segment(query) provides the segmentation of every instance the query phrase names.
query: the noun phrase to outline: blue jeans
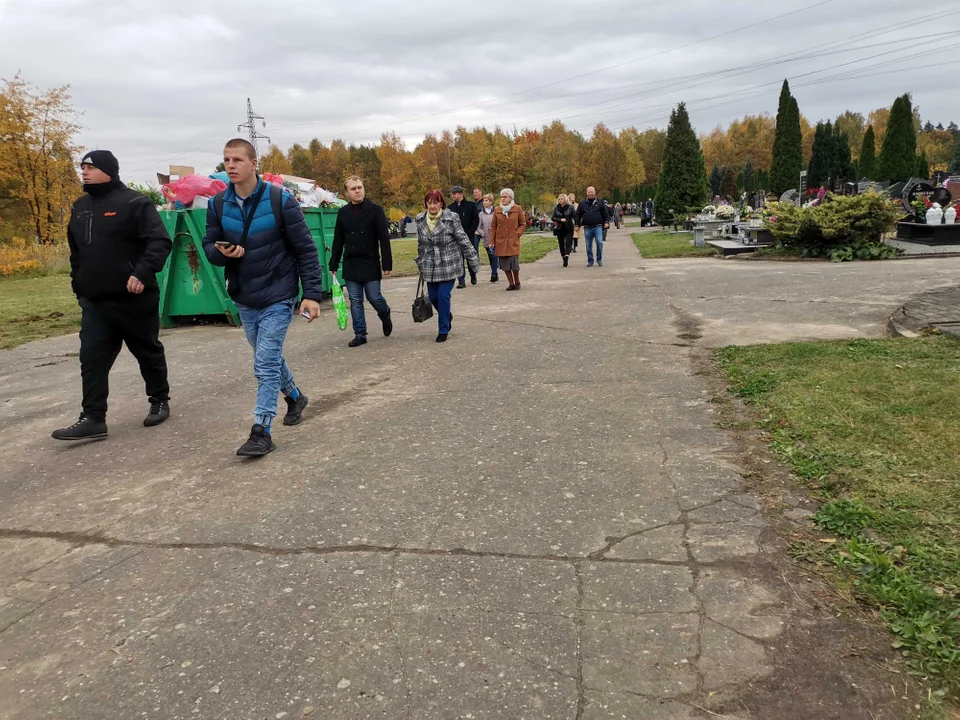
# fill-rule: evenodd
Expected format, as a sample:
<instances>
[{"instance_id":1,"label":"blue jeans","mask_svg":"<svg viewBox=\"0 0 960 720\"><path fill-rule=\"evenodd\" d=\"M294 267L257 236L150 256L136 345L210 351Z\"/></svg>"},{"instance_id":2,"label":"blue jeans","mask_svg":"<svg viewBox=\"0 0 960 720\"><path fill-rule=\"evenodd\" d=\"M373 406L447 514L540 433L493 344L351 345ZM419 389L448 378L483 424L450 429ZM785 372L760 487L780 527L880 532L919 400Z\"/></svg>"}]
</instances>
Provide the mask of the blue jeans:
<instances>
[{"instance_id":1,"label":"blue jeans","mask_svg":"<svg viewBox=\"0 0 960 720\"><path fill-rule=\"evenodd\" d=\"M451 327L450 315L451 313L451 297L454 286L454 280L442 282L428 282L427 287L429 300L436 310L438 317L439 334L449 334Z\"/></svg>"},{"instance_id":2,"label":"blue jeans","mask_svg":"<svg viewBox=\"0 0 960 720\"><path fill-rule=\"evenodd\" d=\"M491 277L498 278L499 261L495 251L496 250L489 247L486 247L491 273ZM478 244L480 240L480 236L476 236L476 243Z\"/></svg>"},{"instance_id":3,"label":"blue jeans","mask_svg":"<svg viewBox=\"0 0 960 720\"><path fill-rule=\"evenodd\" d=\"M588 265L593 265L594 261L593 244L595 239L597 248L596 257L597 262L602 262L603 238L603 225L594 227L583 227L583 233L586 247L587 259Z\"/></svg>"},{"instance_id":4,"label":"blue jeans","mask_svg":"<svg viewBox=\"0 0 960 720\"><path fill-rule=\"evenodd\" d=\"M479 258L479 244L481 239L479 235L474 235L472 238L472 242L475 250L478 254ZM458 282L462 284L465 280L465 274L458 277ZM464 267L466 264L464 261Z\"/></svg>"},{"instance_id":5,"label":"blue jeans","mask_svg":"<svg viewBox=\"0 0 960 720\"><path fill-rule=\"evenodd\" d=\"M281 391L286 395L290 394L296 387L292 374L283 357L283 345L288 328L292 320L295 300L291 299L262 308L253 308L236 304L247 339L254 350L254 372L258 382L256 405L254 412L256 423L269 427L277 413L278 395Z\"/></svg>"},{"instance_id":6,"label":"blue jeans","mask_svg":"<svg viewBox=\"0 0 960 720\"><path fill-rule=\"evenodd\" d=\"M354 334L358 337L367 338L367 328L365 320L364 304L364 295L377 312L381 319L390 314L390 309L381 292L381 280L376 280L363 283L346 279L346 285L350 301L350 305Z\"/></svg>"}]
</instances>

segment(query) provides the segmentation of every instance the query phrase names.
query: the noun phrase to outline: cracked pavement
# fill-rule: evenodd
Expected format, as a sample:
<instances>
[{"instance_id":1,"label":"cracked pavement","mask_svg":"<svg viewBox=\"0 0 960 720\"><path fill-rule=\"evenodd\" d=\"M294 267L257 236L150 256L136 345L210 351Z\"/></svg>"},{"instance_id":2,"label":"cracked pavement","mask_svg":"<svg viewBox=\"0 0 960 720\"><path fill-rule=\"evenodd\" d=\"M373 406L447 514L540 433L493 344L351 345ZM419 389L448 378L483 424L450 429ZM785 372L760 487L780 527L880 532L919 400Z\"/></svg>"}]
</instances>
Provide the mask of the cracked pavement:
<instances>
[{"instance_id":1,"label":"cracked pavement","mask_svg":"<svg viewBox=\"0 0 960 720\"><path fill-rule=\"evenodd\" d=\"M790 563L757 494L746 488L736 443L716 422L710 387L691 362L701 333L705 344L720 337L699 299L712 277L769 277L770 269L746 263L649 263L641 259L625 233L611 230L603 268L585 269L582 250L564 270L556 254L523 269L524 291L503 295L503 283L454 291L454 330L445 346L433 343L434 327L414 326L408 314L415 282L403 279L384 284L397 326L393 337L350 350L327 308L319 324L294 323L287 345L289 364L311 403L299 428L276 427L277 452L255 463L233 456L247 430L254 392L249 351L238 328L192 327L165 334L174 392L171 421L153 430L139 426L146 407L135 363L125 353L112 374L110 440L89 445L57 445L48 432L74 418L80 396L75 337L52 339L0 353L0 420L9 441L0 452L0 720L44 718L571 718L897 718L908 707L902 678L889 668L884 634L838 615L820 601L816 583ZM782 309L769 304L757 310L756 334ZM915 293L918 262L898 265ZM862 318L878 312L879 303L864 302Z\"/></svg>"}]
</instances>

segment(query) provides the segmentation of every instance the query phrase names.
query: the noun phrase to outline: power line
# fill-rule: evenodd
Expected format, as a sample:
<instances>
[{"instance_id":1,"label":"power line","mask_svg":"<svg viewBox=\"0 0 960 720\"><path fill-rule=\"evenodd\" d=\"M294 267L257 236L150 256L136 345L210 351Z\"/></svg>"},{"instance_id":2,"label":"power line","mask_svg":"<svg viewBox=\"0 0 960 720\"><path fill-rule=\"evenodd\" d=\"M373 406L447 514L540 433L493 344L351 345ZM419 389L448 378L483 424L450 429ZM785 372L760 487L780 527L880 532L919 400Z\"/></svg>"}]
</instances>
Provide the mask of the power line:
<instances>
[{"instance_id":1,"label":"power line","mask_svg":"<svg viewBox=\"0 0 960 720\"><path fill-rule=\"evenodd\" d=\"M258 144L259 139L271 140L268 136L258 133L256 127L256 120L262 121L262 126L266 127L265 118L258 114L254 113L250 98L247 98L247 122L237 126L237 130L248 129L249 141L253 146L257 157L259 157Z\"/></svg>"}]
</instances>

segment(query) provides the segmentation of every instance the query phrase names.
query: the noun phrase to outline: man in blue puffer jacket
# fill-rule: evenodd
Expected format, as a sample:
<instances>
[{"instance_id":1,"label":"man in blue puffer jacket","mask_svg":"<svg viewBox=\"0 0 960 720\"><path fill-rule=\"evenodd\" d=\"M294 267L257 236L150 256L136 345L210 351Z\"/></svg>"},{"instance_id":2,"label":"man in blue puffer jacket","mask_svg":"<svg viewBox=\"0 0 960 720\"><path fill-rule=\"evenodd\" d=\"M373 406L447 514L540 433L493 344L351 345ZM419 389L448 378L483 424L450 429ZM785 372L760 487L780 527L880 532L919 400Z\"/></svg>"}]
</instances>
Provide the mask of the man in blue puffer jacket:
<instances>
[{"instance_id":1,"label":"man in blue puffer jacket","mask_svg":"<svg viewBox=\"0 0 960 720\"><path fill-rule=\"evenodd\" d=\"M203 249L211 264L224 267L228 293L237 306L247 339L254 350L254 371L258 381L254 423L249 438L237 452L239 456L254 457L263 456L275 449L271 434L272 419L276 416L278 393L282 392L288 406L283 425L298 425L309 400L298 388L283 356L283 343L297 303L300 284L302 288L301 313L311 322L319 315L321 294L321 271L317 249L297 200L278 186L265 182L258 176L256 152L252 144L242 139L233 139L225 145L223 160L230 183L225 191L209 201Z\"/></svg>"}]
</instances>

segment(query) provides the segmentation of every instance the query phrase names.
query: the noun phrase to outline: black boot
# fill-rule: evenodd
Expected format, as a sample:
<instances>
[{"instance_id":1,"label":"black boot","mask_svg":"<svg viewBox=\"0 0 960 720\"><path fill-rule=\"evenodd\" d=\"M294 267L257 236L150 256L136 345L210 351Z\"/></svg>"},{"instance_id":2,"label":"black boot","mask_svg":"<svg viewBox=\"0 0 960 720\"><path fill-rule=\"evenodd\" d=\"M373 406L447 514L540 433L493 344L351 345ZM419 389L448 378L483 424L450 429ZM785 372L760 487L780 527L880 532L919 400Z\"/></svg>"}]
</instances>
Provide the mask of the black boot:
<instances>
[{"instance_id":1,"label":"black boot","mask_svg":"<svg viewBox=\"0 0 960 720\"><path fill-rule=\"evenodd\" d=\"M236 455L244 457L258 457L263 456L277 448L273 442L270 433L266 431L263 425L257 424L253 424L250 435L247 441L238 449Z\"/></svg>"},{"instance_id":2,"label":"black boot","mask_svg":"<svg viewBox=\"0 0 960 720\"><path fill-rule=\"evenodd\" d=\"M309 402L307 397L301 391L295 401L289 397L283 397L288 407L287 411L283 418L283 425L290 426L298 425L302 420L302 414Z\"/></svg>"},{"instance_id":3,"label":"black boot","mask_svg":"<svg viewBox=\"0 0 960 720\"><path fill-rule=\"evenodd\" d=\"M382 322L383 332L385 337L389 337L392 333L393 329L393 325L390 313L385 314L387 315L379 316Z\"/></svg>"},{"instance_id":4,"label":"black boot","mask_svg":"<svg viewBox=\"0 0 960 720\"><path fill-rule=\"evenodd\" d=\"M72 441L98 439L106 438L108 433L106 424L104 420L98 420L85 415L81 415L78 422L71 426L66 428L55 430L52 434L53 439Z\"/></svg>"},{"instance_id":5,"label":"black boot","mask_svg":"<svg viewBox=\"0 0 960 720\"><path fill-rule=\"evenodd\" d=\"M363 345L367 343L367 339L365 337L355 336L355 338L348 343L348 347L352 348L357 347Z\"/></svg>"},{"instance_id":6,"label":"black boot","mask_svg":"<svg viewBox=\"0 0 960 720\"><path fill-rule=\"evenodd\" d=\"M159 425L169 418L170 413L169 402L163 402L155 403L151 402L149 413L143 421L144 427L151 427Z\"/></svg>"}]
</instances>

